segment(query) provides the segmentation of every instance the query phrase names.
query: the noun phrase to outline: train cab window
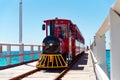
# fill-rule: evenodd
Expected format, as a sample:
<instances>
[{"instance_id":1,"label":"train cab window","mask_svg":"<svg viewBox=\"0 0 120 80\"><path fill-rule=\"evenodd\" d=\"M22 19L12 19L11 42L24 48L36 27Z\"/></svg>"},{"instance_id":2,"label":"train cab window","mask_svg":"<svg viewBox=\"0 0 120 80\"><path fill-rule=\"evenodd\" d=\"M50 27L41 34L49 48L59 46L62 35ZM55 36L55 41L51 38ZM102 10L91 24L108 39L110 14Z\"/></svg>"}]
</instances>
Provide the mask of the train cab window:
<instances>
[{"instance_id":1,"label":"train cab window","mask_svg":"<svg viewBox=\"0 0 120 80\"><path fill-rule=\"evenodd\" d=\"M55 25L54 21L50 21L50 23L47 27L48 31L47 29L48 35L49 36L54 36L54 29Z\"/></svg>"},{"instance_id":2,"label":"train cab window","mask_svg":"<svg viewBox=\"0 0 120 80\"><path fill-rule=\"evenodd\" d=\"M59 33L58 34L60 35L57 35L61 38L63 38L63 36L62 27L60 25L58 28L59 29Z\"/></svg>"},{"instance_id":3,"label":"train cab window","mask_svg":"<svg viewBox=\"0 0 120 80\"><path fill-rule=\"evenodd\" d=\"M74 29L72 24L69 25L69 26L71 34L71 37L74 37Z\"/></svg>"},{"instance_id":4,"label":"train cab window","mask_svg":"<svg viewBox=\"0 0 120 80\"><path fill-rule=\"evenodd\" d=\"M72 38L74 38L74 32L72 32L71 35Z\"/></svg>"},{"instance_id":5,"label":"train cab window","mask_svg":"<svg viewBox=\"0 0 120 80\"><path fill-rule=\"evenodd\" d=\"M65 26L63 28L63 35L65 39L67 36L67 30Z\"/></svg>"},{"instance_id":6,"label":"train cab window","mask_svg":"<svg viewBox=\"0 0 120 80\"><path fill-rule=\"evenodd\" d=\"M48 36L50 36L50 26L48 24Z\"/></svg>"},{"instance_id":7,"label":"train cab window","mask_svg":"<svg viewBox=\"0 0 120 80\"><path fill-rule=\"evenodd\" d=\"M67 31L65 26L60 26L58 27L59 29L59 37L62 38L66 38Z\"/></svg>"}]
</instances>

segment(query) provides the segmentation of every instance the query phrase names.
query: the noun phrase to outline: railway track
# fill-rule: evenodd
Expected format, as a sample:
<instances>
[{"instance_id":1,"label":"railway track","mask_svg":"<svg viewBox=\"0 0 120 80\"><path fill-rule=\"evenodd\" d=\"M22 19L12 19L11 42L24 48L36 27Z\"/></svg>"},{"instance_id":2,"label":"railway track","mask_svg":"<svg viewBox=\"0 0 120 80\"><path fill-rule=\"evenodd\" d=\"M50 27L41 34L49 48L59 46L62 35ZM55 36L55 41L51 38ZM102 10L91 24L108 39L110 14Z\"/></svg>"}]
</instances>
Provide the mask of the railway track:
<instances>
[{"instance_id":1,"label":"railway track","mask_svg":"<svg viewBox=\"0 0 120 80\"><path fill-rule=\"evenodd\" d=\"M25 73L21 75L15 77L9 80L60 80L69 70L77 61L79 58L81 55L82 57L82 54L80 55L79 54L73 62L72 61L68 68L64 69L35 69Z\"/></svg>"}]
</instances>

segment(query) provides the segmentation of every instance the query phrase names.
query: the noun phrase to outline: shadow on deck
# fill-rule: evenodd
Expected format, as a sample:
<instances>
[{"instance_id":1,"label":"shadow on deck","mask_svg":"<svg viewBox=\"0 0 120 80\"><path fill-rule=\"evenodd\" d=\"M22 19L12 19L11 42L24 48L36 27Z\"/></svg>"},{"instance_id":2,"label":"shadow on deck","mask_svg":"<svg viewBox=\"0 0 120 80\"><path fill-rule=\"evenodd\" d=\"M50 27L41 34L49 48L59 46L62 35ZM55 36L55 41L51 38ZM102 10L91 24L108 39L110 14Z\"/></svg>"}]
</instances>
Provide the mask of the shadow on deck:
<instances>
[{"instance_id":1,"label":"shadow on deck","mask_svg":"<svg viewBox=\"0 0 120 80\"><path fill-rule=\"evenodd\" d=\"M85 54L81 54L78 60L75 64L76 65L72 65L74 66L70 69L72 70L84 70L84 66L87 65L88 59L88 53L83 53Z\"/></svg>"}]
</instances>

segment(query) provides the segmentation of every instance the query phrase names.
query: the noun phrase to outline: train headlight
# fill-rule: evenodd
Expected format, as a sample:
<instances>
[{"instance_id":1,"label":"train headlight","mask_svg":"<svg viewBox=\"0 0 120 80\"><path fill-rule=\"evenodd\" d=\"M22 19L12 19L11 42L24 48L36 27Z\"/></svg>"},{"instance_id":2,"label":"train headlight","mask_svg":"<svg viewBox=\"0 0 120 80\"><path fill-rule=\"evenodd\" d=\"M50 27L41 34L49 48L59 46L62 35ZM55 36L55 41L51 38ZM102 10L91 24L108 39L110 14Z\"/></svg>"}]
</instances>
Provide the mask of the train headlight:
<instances>
[{"instance_id":1,"label":"train headlight","mask_svg":"<svg viewBox=\"0 0 120 80\"><path fill-rule=\"evenodd\" d=\"M48 44L51 46L54 44L52 43Z\"/></svg>"}]
</instances>

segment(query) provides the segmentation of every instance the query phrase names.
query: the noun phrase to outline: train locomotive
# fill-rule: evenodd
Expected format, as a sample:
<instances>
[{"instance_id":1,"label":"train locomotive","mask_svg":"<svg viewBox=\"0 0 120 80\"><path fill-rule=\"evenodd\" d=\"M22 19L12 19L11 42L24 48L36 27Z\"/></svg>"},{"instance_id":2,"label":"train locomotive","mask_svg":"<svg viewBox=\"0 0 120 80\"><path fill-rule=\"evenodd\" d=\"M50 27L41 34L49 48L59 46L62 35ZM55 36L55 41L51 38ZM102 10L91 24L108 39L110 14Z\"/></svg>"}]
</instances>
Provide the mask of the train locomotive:
<instances>
[{"instance_id":1,"label":"train locomotive","mask_svg":"<svg viewBox=\"0 0 120 80\"><path fill-rule=\"evenodd\" d=\"M82 54L80 53L84 52L85 48L84 46L85 42L84 43L84 38L78 28L76 24L73 24L71 20L64 19L60 19L56 18L55 19L45 20L45 24L42 25L42 29L46 31L46 36L43 41L42 45L43 45L42 49L42 53L36 65L37 68L64 68L68 67L69 63L79 54Z\"/></svg>"}]
</instances>

